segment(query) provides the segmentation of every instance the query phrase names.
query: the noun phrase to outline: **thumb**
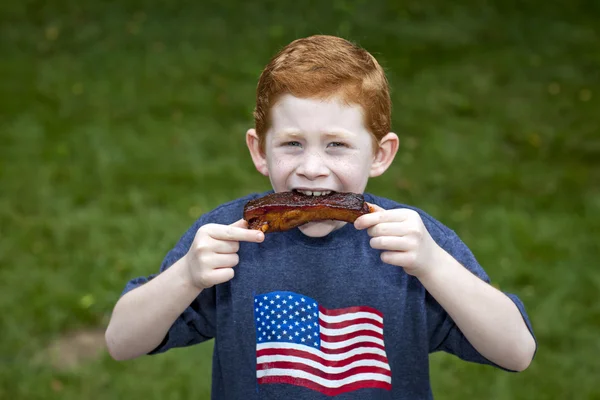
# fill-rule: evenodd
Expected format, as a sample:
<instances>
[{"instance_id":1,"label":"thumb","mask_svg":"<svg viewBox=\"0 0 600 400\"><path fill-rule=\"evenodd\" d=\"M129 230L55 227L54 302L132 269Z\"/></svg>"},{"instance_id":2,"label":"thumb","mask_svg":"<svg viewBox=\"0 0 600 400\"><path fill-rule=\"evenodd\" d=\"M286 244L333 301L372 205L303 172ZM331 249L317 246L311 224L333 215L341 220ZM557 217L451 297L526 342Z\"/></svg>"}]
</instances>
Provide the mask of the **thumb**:
<instances>
[{"instance_id":1,"label":"thumb","mask_svg":"<svg viewBox=\"0 0 600 400\"><path fill-rule=\"evenodd\" d=\"M229 225L229 226L236 227L247 228L248 226L248 222L242 218L242 219L239 220Z\"/></svg>"},{"instance_id":2,"label":"thumb","mask_svg":"<svg viewBox=\"0 0 600 400\"><path fill-rule=\"evenodd\" d=\"M376 212L385 211L385 209L375 204L366 202L372 212Z\"/></svg>"}]
</instances>

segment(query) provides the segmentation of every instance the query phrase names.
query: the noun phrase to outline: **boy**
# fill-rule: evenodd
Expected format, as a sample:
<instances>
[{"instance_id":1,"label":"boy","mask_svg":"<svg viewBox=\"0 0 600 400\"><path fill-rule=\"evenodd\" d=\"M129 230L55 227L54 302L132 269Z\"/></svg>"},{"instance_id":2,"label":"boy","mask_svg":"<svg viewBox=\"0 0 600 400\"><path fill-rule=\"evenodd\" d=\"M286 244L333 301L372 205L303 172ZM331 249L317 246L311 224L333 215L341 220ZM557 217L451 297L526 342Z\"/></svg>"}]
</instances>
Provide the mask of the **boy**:
<instances>
[{"instance_id":1,"label":"boy","mask_svg":"<svg viewBox=\"0 0 600 400\"><path fill-rule=\"evenodd\" d=\"M431 352L443 350L471 362L490 364L509 371L524 371L534 357L536 343L523 304L515 295L505 295L489 285L489 279L468 248L454 232L424 212L366 192L363 197L376 211L359 217L354 224L337 221L312 222L292 230L267 234L249 229L242 217L245 203L268 193L294 190L309 196L327 195L330 191L363 193L369 177L380 176L392 162L398 149L399 137L390 131L390 101L386 76L376 60L364 50L338 37L314 36L292 42L272 59L261 75L257 89L255 128L246 132L246 142L256 169L271 180L273 191L251 195L226 203L200 217L166 256L158 274L130 281L115 307L106 335L108 348L114 359L123 360L215 339L212 392L214 399L320 399L336 396L341 399L432 399L427 358Z\"/></svg>"}]
</instances>

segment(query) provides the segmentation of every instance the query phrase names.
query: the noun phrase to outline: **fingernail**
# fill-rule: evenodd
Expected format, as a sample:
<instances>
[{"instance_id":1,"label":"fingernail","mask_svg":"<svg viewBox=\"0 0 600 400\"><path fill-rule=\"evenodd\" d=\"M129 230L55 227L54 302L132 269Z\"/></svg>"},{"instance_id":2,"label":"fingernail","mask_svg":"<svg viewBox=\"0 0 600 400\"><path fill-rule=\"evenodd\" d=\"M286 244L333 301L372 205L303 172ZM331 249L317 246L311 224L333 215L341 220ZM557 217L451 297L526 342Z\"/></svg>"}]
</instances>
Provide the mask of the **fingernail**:
<instances>
[{"instance_id":1,"label":"fingernail","mask_svg":"<svg viewBox=\"0 0 600 400\"><path fill-rule=\"evenodd\" d=\"M260 233L257 233L257 238L259 241L263 241L264 239L264 234L262 232L258 232Z\"/></svg>"}]
</instances>

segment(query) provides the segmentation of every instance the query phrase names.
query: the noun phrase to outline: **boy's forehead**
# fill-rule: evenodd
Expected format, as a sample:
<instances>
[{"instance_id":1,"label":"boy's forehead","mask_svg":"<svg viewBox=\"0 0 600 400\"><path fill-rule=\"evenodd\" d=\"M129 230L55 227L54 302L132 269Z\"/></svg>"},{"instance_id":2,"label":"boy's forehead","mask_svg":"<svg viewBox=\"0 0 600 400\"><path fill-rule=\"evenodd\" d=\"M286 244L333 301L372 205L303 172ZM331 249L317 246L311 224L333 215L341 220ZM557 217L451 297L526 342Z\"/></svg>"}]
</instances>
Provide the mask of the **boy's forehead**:
<instances>
[{"instance_id":1,"label":"boy's forehead","mask_svg":"<svg viewBox=\"0 0 600 400\"><path fill-rule=\"evenodd\" d=\"M335 130L358 134L362 132L367 132L362 109L359 105L348 105L336 97L329 99L299 98L288 94L283 96L272 109L271 118L272 127L275 132L286 132L290 133L296 130L301 132L306 131L331 131Z\"/></svg>"}]
</instances>

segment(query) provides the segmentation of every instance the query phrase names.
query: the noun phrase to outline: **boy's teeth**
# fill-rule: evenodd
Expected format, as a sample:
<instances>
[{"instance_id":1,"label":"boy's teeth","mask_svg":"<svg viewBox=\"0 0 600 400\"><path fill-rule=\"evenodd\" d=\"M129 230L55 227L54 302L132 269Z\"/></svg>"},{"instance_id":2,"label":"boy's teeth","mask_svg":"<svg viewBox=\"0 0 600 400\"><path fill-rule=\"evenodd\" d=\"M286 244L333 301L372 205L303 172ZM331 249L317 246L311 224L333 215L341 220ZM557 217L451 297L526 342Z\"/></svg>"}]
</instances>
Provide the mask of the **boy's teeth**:
<instances>
[{"instance_id":1,"label":"boy's teeth","mask_svg":"<svg viewBox=\"0 0 600 400\"><path fill-rule=\"evenodd\" d=\"M320 196L329 194L332 191L322 191L324 192L316 191L308 191L300 190L298 191L306 195L313 196Z\"/></svg>"}]
</instances>

